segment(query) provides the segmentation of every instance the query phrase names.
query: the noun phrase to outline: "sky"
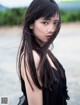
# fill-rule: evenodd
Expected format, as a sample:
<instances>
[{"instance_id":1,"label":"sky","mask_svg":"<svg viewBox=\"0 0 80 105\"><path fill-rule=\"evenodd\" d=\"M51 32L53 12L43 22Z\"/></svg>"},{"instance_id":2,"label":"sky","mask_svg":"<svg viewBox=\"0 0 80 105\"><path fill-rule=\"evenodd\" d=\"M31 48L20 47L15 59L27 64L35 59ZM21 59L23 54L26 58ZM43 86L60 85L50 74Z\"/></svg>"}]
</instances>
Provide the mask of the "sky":
<instances>
[{"instance_id":1,"label":"sky","mask_svg":"<svg viewBox=\"0 0 80 105\"><path fill-rule=\"evenodd\" d=\"M33 1L31 0L0 0L0 4L4 5L4 6L12 8L10 7L20 7L27 6ZM54 1L59 2L61 0L56 0Z\"/></svg>"}]
</instances>

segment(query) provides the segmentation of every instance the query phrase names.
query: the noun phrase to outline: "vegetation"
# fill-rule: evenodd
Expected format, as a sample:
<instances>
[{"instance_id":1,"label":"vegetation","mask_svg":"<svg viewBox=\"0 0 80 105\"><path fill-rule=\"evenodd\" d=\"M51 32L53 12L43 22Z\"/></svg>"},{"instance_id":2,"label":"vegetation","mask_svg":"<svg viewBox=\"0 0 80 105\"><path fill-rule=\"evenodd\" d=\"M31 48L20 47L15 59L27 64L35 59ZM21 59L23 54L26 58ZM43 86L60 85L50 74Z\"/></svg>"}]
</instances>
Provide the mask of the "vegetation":
<instances>
[{"instance_id":1,"label":"vegetation","mask_svg":"<svg viewBox=\"0 0 80 105\"><path fill-rule=\"evenodd\" d=\"M26 11L26 8L12 8L14 9L9 9L5 11L0 11L0 26L7 25L21 25L22 24L24 19L24 15ZM69 22L76 21L80 21L80 8L79 10L73 11L65 11L61 10L61 16L62 22Z\"/></svg>"},{"instance_id":2,"label":"vegetation","mask_svg":"<svg viewBox=\"0 0 80 105\"><path fill-rule=\"evenodd\" d=\"M24 15L26 11L26 8L12 8L14 9L9 9L5 11L0 11L0 25L21 25L23 22Z\"/></svg>"},{"instance_id":3,"label":"vegetation","mask_svg":"<svg viewBox=\"0 0 80 105\"><path fill-rule=\"evenodd\" d=\"M62 22L71 22L80 21L80 9L76 10L70 11L65 11L61 10L61 16Z\"/></svg>"}]
</instances>

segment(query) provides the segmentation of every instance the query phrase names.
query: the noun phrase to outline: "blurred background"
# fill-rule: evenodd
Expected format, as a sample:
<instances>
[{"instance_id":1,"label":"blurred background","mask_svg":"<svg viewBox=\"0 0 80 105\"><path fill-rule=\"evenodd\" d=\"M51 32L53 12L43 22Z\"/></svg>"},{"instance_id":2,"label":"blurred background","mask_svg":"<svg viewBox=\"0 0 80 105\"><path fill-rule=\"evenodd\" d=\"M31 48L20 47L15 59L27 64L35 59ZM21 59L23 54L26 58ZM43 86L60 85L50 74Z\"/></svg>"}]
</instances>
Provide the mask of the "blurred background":
<instances>
[{"instance_id":1,"label":"blurred background","mask_svg":"<svg viewBox=\"0 0 80 105\"><path fill-rule=\"evenodd\" d=\"M8 99L8 105L17 105L19 98L20 97L24 94L21 91L20 83L17 72L16 67L16 61L17 53L21 38L23 25L24 16L27 9L32 0L10 0L0 0L0 105L3 103L1 103L2 97L7 97ZM67 78L67 83L70 99L68 102L68 105L80 105L80 0L55 0L58 4L60 8L61 14L62 24L61 29L58 36L57 37L54 42L54 47L52 51L61 63L65 69Z\"/></svg>"}]
</instances>

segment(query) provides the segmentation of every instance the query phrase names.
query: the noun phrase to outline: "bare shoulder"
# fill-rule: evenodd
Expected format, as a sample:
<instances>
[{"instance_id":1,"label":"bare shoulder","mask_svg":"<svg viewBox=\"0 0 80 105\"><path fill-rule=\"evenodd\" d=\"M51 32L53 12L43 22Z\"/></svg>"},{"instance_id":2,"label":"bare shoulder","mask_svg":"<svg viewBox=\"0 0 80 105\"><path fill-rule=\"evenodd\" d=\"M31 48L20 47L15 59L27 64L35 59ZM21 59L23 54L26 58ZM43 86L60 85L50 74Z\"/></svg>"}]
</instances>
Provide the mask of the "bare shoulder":
<instances>
[{"instance_id":1,"label":"bare shoulder","mask_svg":"<svg viewBox=\"0 0 80 105\"><path fill-rule=\"evenodd\" d=\"M24 63L24 58L25 57L23 53L22 60L21 60L21 75L24 81L26 86L27 85L27 88L28 88L28 85L29 87L32 92L31 87L30 88L29 81L30 81L31 84L34 89L39 89L36 87L31 77L30 72L29 72L29 66L28 66L27 56L26 56L26 64L27 64L27 66L25 65L25 63ZM35 66L37 70L38 65L40 60L40 58L38 54L35 50L32 51L33 55ZM28 77L28 80L27 81L26 74L27 74ZM25 69L25 67L27 68ZM29 80L29 81L28 81Z\"/></svg>"},{"instance_id":2,"label":"bare shoulder","mask_svg":"<svg viewBox=\"0 0 80 105\"><path fill-rule=\"evenodd\" d=\"M32 50L34 61L36 69L37 69L38 66L40 61L40 57L38 53L34 50ZM24 70L25 69L24 66L25 66L24 63L24 53L22 53L21 56L21 73L23 80L24 78L24 73L25 75ZM27 59L27 54L26 56L26 65L27 63L28 64ZM28 69L27 67L26 69ZM27 65L27 66L28 66L28 65Z\"/></svg>"},{"instance_id":3,"label":"bare shoulder","mask_svg":"<svg viewBox=\"0 0 80 105\"><path fill-rule=\"evenodd\" d=\"M27 93L28 101L29 105L42 105L43 100L41 99L43 99L42 96L42 90L38 89L36 85L34 83L28 70L28 68L26 68L26 69L26 73L25 72L24 63L24 56L22 57L21 66L21 72L23 73L21 73L23 77L23 79L25 83L26 95ZM40 58L37 52L33 50L33 52L32 50L33 54L35 65L37 68ZM29 82L30 81L31 84L35 91L32 91L32 89L29 83ZM28 79L30 80L28 81L26 77L26 74L27 72ZM38 95L38 100L37 98ZM26 62L27 62L27 61L26 60ZM37 99L37 100L36 101L36 99Z\"/></svg>"},{"instance_id":4,"label":"bare shoulder","mask_svg":"<svg viewBox=\"0 0 80 105\"><path fill-rule=\"evenodd\" d=\"M37 59L40 60L40 57L39 54L35 50L32 50L35 61ZM36 58L36 59L35 59Z\"/></svg>"}]
</instances>

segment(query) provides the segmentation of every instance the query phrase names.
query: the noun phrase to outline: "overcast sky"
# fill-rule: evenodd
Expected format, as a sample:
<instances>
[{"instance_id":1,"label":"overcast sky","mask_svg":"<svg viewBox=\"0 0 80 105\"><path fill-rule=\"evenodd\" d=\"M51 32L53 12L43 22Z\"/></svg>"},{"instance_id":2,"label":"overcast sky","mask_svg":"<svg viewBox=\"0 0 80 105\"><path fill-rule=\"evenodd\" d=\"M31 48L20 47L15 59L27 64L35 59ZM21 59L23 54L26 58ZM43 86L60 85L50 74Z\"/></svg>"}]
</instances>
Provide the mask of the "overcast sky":
<instances>
[{"instance_id":1,"label":"overcast sky","mask_svg":"<svg viewBox=\"0 0 80 105\"><path fill-rule=\"evenodd\" d=\"M14 7L27 6L31 3L32 0L0 0L0 4L1 4L8 7ZM57 2L62 1L60 0L54 0Z\"/></svg>"}]
</instances>

